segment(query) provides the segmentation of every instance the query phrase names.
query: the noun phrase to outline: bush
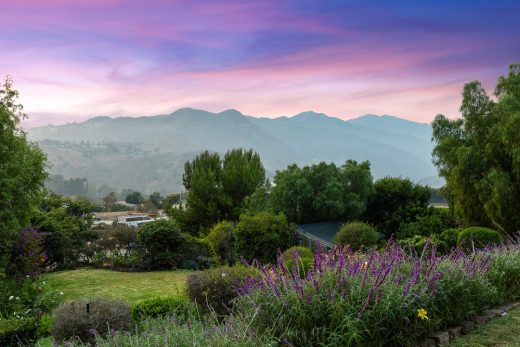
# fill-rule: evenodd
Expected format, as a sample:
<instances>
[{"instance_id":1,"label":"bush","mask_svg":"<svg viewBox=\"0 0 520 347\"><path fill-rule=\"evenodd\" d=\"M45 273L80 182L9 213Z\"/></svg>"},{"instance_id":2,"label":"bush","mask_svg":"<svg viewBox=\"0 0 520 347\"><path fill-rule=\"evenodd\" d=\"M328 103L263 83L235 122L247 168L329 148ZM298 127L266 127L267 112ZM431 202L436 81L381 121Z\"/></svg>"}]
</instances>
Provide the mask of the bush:
<instances>
[{"instance_id":1,"label":"bush","mask_svg":"<svg viewBox=\"0 0 520 347\"><path fill-rule=\"evenodd\" d=\"M282 255L284 260L285 261L292 260L294 252L298 252L297 253L300 258L310 258L312 259L314 255L312 250L310 248L302 246L294 246L284 251Z\"/></svg>"},{"instance_id":2,"label":"bush","mask_svg":"<svg viewBox=\"0 0 520 347\"><path fill-rule=\"evenodd\" d=\"M498 232L492 229L481 227L468 227L470 228L463 229L458 235L457 241L459 245L463 243L465 250L471 250L474 248L482 248L488 245L492 244L496 244L500 243L500 237Z\"/></svg>"},{"instance_id":3,"label":"bush","mask_svg":"<svg viewBox=\"0 0 520 347\"><path fill-rule=\"evenodd\" d=\"M257 335L271 334L279 341L286 341L286 345L301 346L415 346L419 340L436 330L464 320L473 319L479 312L520 296L520 244L509 244L504 247L489 248L477 253L455 252L448 258L431 251L431 243L426 243L424 251L421 255L410 255L391 240L383 252L372 250L366 253L358 253L338 247L324 254L318 253L314 259L314 265L303 279L294 275L280 264L260 268L262 276L249 280L236 290L241 294L234 302L233 311L248 322Z\"/></svg>"},{"instance_id":4,"label":"bush","mask_svg":"<svg viewBox=\"0 0 520 347\"><path fill-rule=\"evenodd\" d=\"M191 250L188 246L190 239L189 235L183 234L175 222L168 220L159 220L153 222L147 223L141 226L137 234L138 244L138 252L143 262L144 268L157 269L170 269L179 267L183 259L187 257L192 258Z\"/></svg>"},{"instance_id":5,"label":"bush","mask_svg":"<svg viewBox=\"0 0 520 347\"><path fill-rule=\"evenodd\" d=\"M287 248L292 242L294 238L295 227L287 221L286 215L280 214L276 215L268 212L261 212L253 216L245 215L240 215L240 220L235 230L236 246L237 253L246 259L251 261L255 259L263 263L271 262L275 261L278 250Z\"/></svg>"},{"instance_id":6,"label":"bush","mask_svg":"<svg viewBox=\"0 0 520 347\"><path fill-rule=\"evenodd\" d=\"M445 242L449 248L450 249L457 246L458 242L458 236L460 232L463 229L459 228L451 228L453 229L448 229L443 231L439 236L439 239Z\"/></svg>"},{"instance_id":7,"label":"bush","mask_svg":"<svg viewBox=\"0 0 520 347\"><path fill-rule=\"evenodd\" d=\"M286 267L287 267L288 271L299 274L300 278L304 278L312 267L313 265L313 258L307 257L298 257L294 260L296 260L296 268L293 269L293 263L294 265L293 259L289 259L284 262Z\"/></svg>"},{"instance_id":8,"label":"bush","mask_svg":"<svg viewBox=\"0 0 520 347\"><path fill-rule=\"evenodd\" d=\"M4 320L0 319L0 346L5 347L14 347L22 345L32 345L36 338L36 332L38 327L38 323L36 319L32 318L26 318L24 319L14 319Z\"/></svg>"},{"instance_id":9,"label":"bush","mask_svg":"<svg viewBox=\"0 0 520 347\"><path fill-rule=\"evenodd\" d=\"M239 285L245 278L255 276L256 272L253 269L242 266L229 267L226 266L214 268L209 270L201 271L190 274L187 281L187 291L189 299L194 302L199 304L203 307L216 312L217 314L222 315L229 313L233 299L236 297L235 286Z\"/></svg>"},{"instance_id":10,"label":"bush","mask_svg":"<svg viewBox=\"0 0 520 347\"><path fill-rule=\"evenodd\" d=\"M84 342L93 341L96 335L104 336L110 331L128 331L131 326L131 318L130 309L127 303L117 300L98 298L89 302L85 301L77 301L65 303L56 309L51 330L51 334L56 341L60 341L77 338Z\"/></svg>"},{"instance_id":11,"label":"bush","mask_svg":"<svg viewBox=\"0 0 520 347\"><path fill-rule=\"evenodd\" d=\"M132 307L131 313L133 321L138 321L147 318L153 318L170 315L174 315L177 318L186 321L196 312L196 307L185 298L175 297L159 297L151 299L143 300Z\"/></svg>"},{"instance_id":12,"label":"bush","mask_svg":"<svg viewBox=\"0 0 520 347\"><path fill-rule=\"evenodd\" d=\"M370 247L376 245L377 241L377 234L375 230L369 225L364 223L358 222L354 222L352 223L344 224L340 229L336 235L335 238L336 243L343 245L349 245L352 250L356 251L364 247Z\"/></svg>"},{"instance_id":13,"label":"bush","mask_svg":"<svg viewBox=\"0 0 520 347\"><path fill-rule=\"evenodd\" d=\"M410 223L405 224L400 227L396 234L397 239L402 239L412 237L416 235L428 236L438 234L447 229L455 227L456 225L455 221L449 209L447 208L442 208L430 207L424 211L424 215L417 216L416 220Z\"/></svg>"},{"instance_id":14,"label":"bush","mask_svg":"<svg viewBox=\"0 0 520 347\"><path fill-rule=\"evenodd\" d=\"M215 225L210 231L207 237L210 246L212 251L219 259L222 264L232 265L236 262L237 258L235 248L235 244L234 227L232 223L227 221L222 221Z\"/></svg>"}]
</instances>

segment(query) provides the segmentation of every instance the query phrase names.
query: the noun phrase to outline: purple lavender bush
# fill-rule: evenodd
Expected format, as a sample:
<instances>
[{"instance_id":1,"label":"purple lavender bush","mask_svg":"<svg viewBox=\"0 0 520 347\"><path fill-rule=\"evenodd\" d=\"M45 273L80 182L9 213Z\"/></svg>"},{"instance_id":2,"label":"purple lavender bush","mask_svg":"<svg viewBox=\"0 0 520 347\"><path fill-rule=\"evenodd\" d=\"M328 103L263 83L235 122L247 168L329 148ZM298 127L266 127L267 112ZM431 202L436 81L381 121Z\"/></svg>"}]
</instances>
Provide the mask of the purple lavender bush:
<instances>
[{"instance_id":1,"label":"purple lavender bush","mask_svg":"<svg viewBox=\"0 0 520 347\"><path fill-rule=\"evenodd\" d=\"M263 266L255 262L263 276L245 280L236 290L240 296L234 302L235 313L249 319L257 333L275 336L282 343L295 346L313 346L317 345L340 346L411 346L431 331L472 317L480 311L520 296L520 247L517 241L499 246L490 246L467 255L461 248L454 248L448 255L438 255L435 244L428 243L420 255L406 251L395 242L390 240L385 250L380 252L373 250L367 253L354 253L347 247L315 254L312 268L302 277L298 266L286 267L280 255L276 265ZM298 254L294 254L292 264L298 264Z\"/></svg>"}]
</instances>

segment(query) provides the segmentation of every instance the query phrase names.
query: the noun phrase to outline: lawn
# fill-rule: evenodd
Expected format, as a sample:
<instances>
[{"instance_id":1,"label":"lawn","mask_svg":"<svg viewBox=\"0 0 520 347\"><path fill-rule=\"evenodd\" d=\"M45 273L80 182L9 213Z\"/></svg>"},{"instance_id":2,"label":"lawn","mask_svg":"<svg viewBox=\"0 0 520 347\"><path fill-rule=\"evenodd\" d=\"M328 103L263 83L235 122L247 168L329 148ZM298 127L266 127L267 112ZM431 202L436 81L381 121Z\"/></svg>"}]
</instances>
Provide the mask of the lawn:
<instances>
[{"instance_id":1,"label":"lawn","mask_svg":"<svg viewBox=\"0 0 520 347\"><path fill-rule=\"evenodd\" d=\"M450 344L450 347L486 347L491 346L512 347L516 347L520 346L520 309L517 309L510 311L504 316L495 319L489 322L467 335L455 340L454 342Z\"/></svg>"},{"instance_id":2,"label":"lawn","mask_svg":"<svg viewBox=\"0 0 520 347\"><path fill-rule=\"evenodd\" d=\"M172 295L183 293L187 277L191 271L183 270L148 272L119 272L107 270L95 269L78 269L80 270L63 271L46 274L44 279L52 289L61 290L64 294L64 300L86 299L96 297L106 297L122 299L132 304L144 299L152 297Z\"/></svg>"}]
</instances>

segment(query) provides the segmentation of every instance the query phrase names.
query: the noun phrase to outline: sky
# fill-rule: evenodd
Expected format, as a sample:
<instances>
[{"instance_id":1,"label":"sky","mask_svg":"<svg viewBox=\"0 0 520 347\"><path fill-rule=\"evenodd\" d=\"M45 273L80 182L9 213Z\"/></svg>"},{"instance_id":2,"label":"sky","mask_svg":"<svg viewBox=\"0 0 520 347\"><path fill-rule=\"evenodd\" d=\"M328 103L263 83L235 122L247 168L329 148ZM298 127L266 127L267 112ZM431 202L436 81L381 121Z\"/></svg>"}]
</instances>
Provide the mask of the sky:
<instances>
[{"instance_id":1,"label":"sky","mask_svg":"<svg viewBox=\"0 0 520 347\"><path fill-rule=\"evenodd\" d=\"M457 118L463 83L479 79L491 93L498 77L507 73L508 64L520 61L520 1L442 0L305 1L134 0L0 0L0 77L10 76L30 117L23 125L27 127L82 121L94 116L134 116L168 114L179 108L190 107L216 112L232 108L248 115L266 117L289 116L309 109L347 120L365 114L389 114L419 122L430 122L438 113Z\"/></svg>"}]
</instances>

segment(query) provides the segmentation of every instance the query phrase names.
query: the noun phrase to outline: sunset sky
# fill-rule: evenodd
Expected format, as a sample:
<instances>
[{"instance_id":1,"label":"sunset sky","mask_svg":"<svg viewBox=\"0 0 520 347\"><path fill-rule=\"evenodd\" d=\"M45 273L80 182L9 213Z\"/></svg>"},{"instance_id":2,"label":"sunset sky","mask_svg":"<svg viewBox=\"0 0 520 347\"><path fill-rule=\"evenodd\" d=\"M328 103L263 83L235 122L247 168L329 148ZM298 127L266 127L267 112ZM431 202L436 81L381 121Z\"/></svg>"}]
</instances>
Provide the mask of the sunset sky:
<instances>
[{"instance_id":1,"label":"sunset sky","mask_svg":"<svg viewBox=\"0 0 520 347\"><path fill-rule=\"evenodd\" d=\"M379 1L263 1L89 0L0 0L0 76L12 76L30 118L24 126L67 123L101 115L116 116L151 115L169 113L181 107L199 108L214 112L234 108L247 115L272 117L312 110L345 119L368 113L390 114L420 122L430 122L438 112L451 117L458 116L461 88L466 81L479 79L491 92L498 77L506 73L508 64L520 61L520 1L441 0Z\"/></svg>"}]
</instances>

